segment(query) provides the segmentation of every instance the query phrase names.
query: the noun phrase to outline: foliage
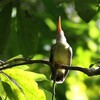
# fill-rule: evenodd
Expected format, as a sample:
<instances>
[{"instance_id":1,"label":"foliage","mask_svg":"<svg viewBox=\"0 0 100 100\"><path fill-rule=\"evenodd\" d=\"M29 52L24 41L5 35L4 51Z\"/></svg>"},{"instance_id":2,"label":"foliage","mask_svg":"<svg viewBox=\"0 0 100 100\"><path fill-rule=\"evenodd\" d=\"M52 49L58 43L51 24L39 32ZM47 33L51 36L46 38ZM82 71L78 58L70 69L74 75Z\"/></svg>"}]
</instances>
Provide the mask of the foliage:
<instances>
[{"instance_id":1,"label":"foliage","mask_svg":"<svg viewBox=\"0 0 100 100\"><path fill-rule=\"evenodd\" d=\"M62 16L62 27L64 31L67 38L68 42L73 48L73 65L88 67L92 63L96 61L100 56L100 4L100 0L0 0L0 59L4 61L15 57L28 57L34 59L48 59L51 47L55 41L56 32L56 28L58 16ZM52 86L51 87L52 82L50 80L50 68L45 65L41 64L36 64L32 65L28 65L18 66L15 68L8 69L0 72L0 100L28 100L32 99L37 100L51 100ZM90 78L83 74L72 70L69 74L66 80L63 84L56 86L56 99L59 100L67 100L65 99L72 100L99 100L100 96L100 92L99 87L100 79L98 76Z\"/></svg>"}]
</instances>

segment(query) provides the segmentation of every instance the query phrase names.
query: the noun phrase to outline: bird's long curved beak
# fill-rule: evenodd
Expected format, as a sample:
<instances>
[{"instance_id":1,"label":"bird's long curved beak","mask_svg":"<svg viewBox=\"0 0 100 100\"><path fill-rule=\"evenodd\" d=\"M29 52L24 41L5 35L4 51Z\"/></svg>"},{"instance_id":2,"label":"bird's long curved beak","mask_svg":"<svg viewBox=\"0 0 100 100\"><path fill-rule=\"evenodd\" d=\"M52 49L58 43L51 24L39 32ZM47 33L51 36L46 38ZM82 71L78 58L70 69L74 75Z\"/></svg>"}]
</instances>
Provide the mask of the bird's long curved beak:
<instances>
[{"instance_id":1,"label":"bird's long curved beak","mask_svg":"<svg viewBox=\"0 0 100 100\"><path fill-rule=\"evenodd\" d=\"M57 32L60 33L61 31L61 16L59 16L58 23Z\"/></svg>"}]
</instances>

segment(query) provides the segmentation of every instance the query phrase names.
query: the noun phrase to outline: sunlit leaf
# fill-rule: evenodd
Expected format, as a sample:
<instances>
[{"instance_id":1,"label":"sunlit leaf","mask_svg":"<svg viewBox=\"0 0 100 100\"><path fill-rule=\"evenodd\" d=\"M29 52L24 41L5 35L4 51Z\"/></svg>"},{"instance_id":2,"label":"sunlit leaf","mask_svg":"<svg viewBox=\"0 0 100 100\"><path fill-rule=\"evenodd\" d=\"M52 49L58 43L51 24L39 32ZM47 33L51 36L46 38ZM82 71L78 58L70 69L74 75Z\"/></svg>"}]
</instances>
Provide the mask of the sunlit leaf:
<instances>
[{"instance_id":1,"label":"sunlit leaf","mask_svg":"<svg viewBox=\"0 0 100 100\"><path fill-rule=\"evenodd\" d=\"M15 84L10 80L9 81L9 77L8 79L3 73L1 76L3 86L5 91L4 92L6 95L3 96L2 94L2 98L8 98L14 100L25 100L25 96Z\"/></svg>"},{"instance_id":2,"label":"sunlit leaf","mask_svg":"<svg viewBox=\"0 0 100 100\"><path fill-rule=\"evenodd\" d=\"M18 76L19 79L21 75L21 78L25 79L24 78L24 77L27 78L29 78L36 81L40 81L47 80L45 75L41 74L33 73L35 72L23 71L22 69L12 68L13 69L8 69L3 72L6 72L7 74L8 75L15 79L16 78L18 78L15 76ZM27 77L25 77L25 76L26 76Z\"/></svg>"},{"instance_id":3,"label":"sunlit leaf","mask_svg":"<svg viewBox=\"0 0 100 100\"><path fill-rule=\"evenodd\" d=\"M38 74L32 72L24 71L20 69L18 69L12 68L14 69L9 69L4 71L4 73L5 73L14 79L19 85L23 91L27 100L33 99L34 97L34 100L42 100L40 99L45 100L46 99L45 95L42 89L40 89L35 81L39 81L46 80L46 77L44 75Z\"/></svg>"},{"instance_id":4,"label":"sunlit leaf","mask_svg":"<svg viewBox=\"0 0 100 100\"><path fill-rule=\"evenodd\" d=\"M91 21L89 24L89 36L94 39L98 39L96 38L100 39L98 38L100 35L100 31L98 27L97 29L96 22L95 21Z\"/></svg>"},{"instance_id":5,"label":"sunlit leaf","mask_svg":"<svg viewBox=\"0 0 100 100\"><path fill-rule=\"evenodd\" d=\"M45 23L47 24L51 31L52 30L56 30L56 26L53 21L49 19L45 19Z\"/></svg>"},{"instance_id":6,"label":"sunlit leaf","mask_svg":"<svg viewBox=\"0 0 100 100\"><path fill-rule=\"evenodd\" d=\"M6 74L7 73L2 72L2 74L8 78L14 85L15 83L15 86L19 88L20 91L24 94L22 89L19 85L13 78Z\"/></svg>"},{"instance_id":7,"label":"sunlit leaf","mask_svg":"<svg viewBox=\"0 0 100 100\"><path fill-rule=\"evenodd\" d=\"M3 86L1 80L0 81L0 97L4 96L5 95Z\"/></svg>"},{"instance_id":8,"label":"sunlit leaf","mask_svg":"<svg viewBox=\"0 0 100 100\"><path fill-rule=\"evenodd\" d=\"M88 40L88 46L91 51L97 51L98 45L97 47L96 43L89 39Z\"/></svg>"}]
</instances>

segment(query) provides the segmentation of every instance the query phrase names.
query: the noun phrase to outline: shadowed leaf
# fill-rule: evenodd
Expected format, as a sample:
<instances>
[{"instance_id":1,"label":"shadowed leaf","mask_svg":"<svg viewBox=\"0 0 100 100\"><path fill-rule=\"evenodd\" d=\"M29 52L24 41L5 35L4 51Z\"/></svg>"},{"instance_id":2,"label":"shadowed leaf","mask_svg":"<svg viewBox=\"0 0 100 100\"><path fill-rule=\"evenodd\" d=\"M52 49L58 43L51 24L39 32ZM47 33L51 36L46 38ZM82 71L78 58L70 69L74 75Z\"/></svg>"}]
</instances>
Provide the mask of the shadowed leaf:
<instances>
[{"instance_id":1,"label":"shadowed leaf","mask_svg":"<svg viewBox=\"0 0 100 100\"><path fill-rule=\"evenodd\" d=\"M98 8L97 4L98 4L97 0L75 0L75 7L77 11L79 16L85 21L88 22L96 15Z\"/></svg>"},{"instance_id":2,"label":"shadowed leaf","mask_svg":"<svg viewBox=\"0 0 100 100\"><path fill-rule=\"evenodd\" d=\"M3 53L6 47L8 40L10 29L11 15L12 7L12 3L11 2L9 3L2 8L0 12L0 55Z\"/></svg>"}]
</instances>

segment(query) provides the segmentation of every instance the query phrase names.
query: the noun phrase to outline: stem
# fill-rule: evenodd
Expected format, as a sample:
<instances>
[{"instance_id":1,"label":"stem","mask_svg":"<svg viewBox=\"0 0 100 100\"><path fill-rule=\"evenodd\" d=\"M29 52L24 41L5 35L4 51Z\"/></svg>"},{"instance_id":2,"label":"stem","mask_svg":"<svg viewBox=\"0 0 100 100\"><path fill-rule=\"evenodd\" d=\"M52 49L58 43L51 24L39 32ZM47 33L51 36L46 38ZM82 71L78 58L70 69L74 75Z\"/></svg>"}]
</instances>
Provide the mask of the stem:
<instances>
[{"instance_id":1,"label":"stem","mask_svg":"<svg viewBox=\"0 0 100 100\"><path fill-rule=\"evenodd\" d=\"M55 87L56 83L54 79L53 83L53 87L52 96L52 100L56 99L55 98Z\"/></svg>"},{"instance_id":2,"label":"stem","mask_svg":"<svg viewBox=\"0 0 100 100\"><path fill-rule=\"evenodd\" d=\"M52 100L56 99L55 98L55 90L56 82L57 74L55 74L53 82L53 87L52 96Z\"/></svg>"}]
</instances>

